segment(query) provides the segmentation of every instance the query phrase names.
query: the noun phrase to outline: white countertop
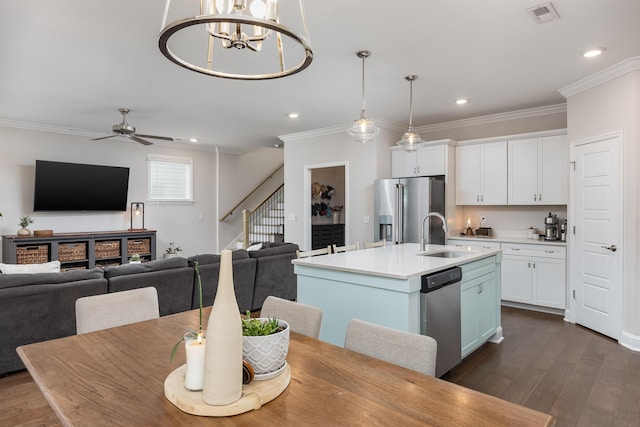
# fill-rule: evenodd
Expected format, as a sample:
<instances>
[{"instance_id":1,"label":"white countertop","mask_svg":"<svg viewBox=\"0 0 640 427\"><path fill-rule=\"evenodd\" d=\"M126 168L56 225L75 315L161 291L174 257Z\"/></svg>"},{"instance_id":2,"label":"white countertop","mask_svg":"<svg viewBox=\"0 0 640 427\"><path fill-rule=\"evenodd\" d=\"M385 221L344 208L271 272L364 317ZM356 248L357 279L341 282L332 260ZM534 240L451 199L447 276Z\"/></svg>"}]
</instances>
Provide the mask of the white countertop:
<instances>
[{"instance_id":1,"label":"white countertop","mask_svg":"<svg viewBox=\"0 0 640 427\"><path fill-rule=\"evenodd\" d=\"M425 252L420 252L418 243L407 243L398 245L390 245L383 247L364 249L346 252L299 259L295 259L291 262L297 266L302 266L378 276L404 280L463 264L500 253L501 249L471 248L463 248L455 246L435 245L428 245ZM418 255L420 253L429 253L447 251L465 252L469 254L454 258L441 258Z\"/></svg>"},{"instance_id":2,"label":"white countertop","mask_svg":"<svg viewBox=\"0 0 640 427\"><path fill-rule=\"evenodd\" d=\"M478 241L482 241L504 243L529 244L548 245L566 247L566 241L555 240L533 239L529 239L525 237L504 235L494 236L457 236L449 233L446 240L452 239L459 240Z\"/></svg>"}]
</instances>

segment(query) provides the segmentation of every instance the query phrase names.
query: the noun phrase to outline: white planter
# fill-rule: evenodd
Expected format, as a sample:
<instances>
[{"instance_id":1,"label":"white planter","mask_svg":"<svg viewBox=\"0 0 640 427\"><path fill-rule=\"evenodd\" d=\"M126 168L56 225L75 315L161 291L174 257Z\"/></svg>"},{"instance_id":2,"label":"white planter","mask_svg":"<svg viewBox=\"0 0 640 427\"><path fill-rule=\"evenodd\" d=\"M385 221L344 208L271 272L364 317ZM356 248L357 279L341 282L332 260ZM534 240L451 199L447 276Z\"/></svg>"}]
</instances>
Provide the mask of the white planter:
<instances>
[{"instance_id":1,"label":"white planter","mask_svg":"<svg viewBox=\"0 0 640 427\"><path fill-rule=\"evenodd\" d=\"M276 371L284 365L288 351L289 342L290 328L287 322L279 319L279 325L285 327L285 329L277 333L265 336L243 336L243 359L247 360L252 366L256 375L261 375ZM258 318L263 322L267 321L267 318Z\"/></svg>"},{"instance_id":2,"label":"white planter","mask_svg":"<svg viewBox=\"0 0 640 427\"><path fill-rule=\"evenodd\" d=\"M178 254L176 253L165 253L164 256L164 258L173 258L178 256Z\"/></svg>"}]
</instances>

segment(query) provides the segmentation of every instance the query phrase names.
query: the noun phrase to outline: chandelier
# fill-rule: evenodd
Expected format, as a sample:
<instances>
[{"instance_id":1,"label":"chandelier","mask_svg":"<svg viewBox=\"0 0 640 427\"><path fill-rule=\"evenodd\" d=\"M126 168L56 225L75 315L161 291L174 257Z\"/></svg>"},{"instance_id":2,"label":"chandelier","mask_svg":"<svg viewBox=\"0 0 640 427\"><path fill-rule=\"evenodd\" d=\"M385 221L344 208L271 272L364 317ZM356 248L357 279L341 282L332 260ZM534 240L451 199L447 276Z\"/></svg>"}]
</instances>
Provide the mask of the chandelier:
<instances>
[{"instance_id":1,"label":"chandelier","mask_svg":"<svg viewBox=\"0 0 640 427\"><path fill-rule=\"evenodd\" d=\"M416 151L423 147L425 141L421 138L419 134L414 131L412 123L413 109L413 82L417 79L417 75L409 75L404 78L410 82L410 111L409 126L408 131L404 133L402 139L396 144L406 151Z\"/></svg>"},{"instance_id":2,"label":"chandelier","mask_svg":"<svg viewBox=\"0 0 640 427\"><path fill-rule=\"evenodd\" d=\"M308 30L301 0L222 0L178 1L171 5L171 0L167 0L165 7L159 39L159 50L171 61L185 68L207 75L224 78L246 80L259 80L279 78L294 74L307 68L313 59Z\"/></svg>"},{"instance_id":3,"label":"chandelier","mask_svg":"<svg viewBox=\"0 0 640 427\"><path fill-rule=\"evenodd\" d=\"M365 143L377 137L380 132L380 129L374 125L373 121L372 121L366 117L365 102L365 81L364 77L365 65L365 59L371 55L371 52L367 50L358 51L356 55L362 59L362 104L361 115L359 119L354 121L353 126L346 132L358 142Z\"/></svg>"}]
</instances>

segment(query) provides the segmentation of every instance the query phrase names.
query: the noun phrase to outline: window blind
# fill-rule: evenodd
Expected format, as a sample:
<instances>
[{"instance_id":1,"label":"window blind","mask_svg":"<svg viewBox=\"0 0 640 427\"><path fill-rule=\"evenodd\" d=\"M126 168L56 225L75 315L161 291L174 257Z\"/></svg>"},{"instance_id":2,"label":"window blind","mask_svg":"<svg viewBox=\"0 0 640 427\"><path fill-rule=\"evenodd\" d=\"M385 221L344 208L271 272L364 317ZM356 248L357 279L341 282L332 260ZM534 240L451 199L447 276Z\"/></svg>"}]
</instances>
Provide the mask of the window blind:
<instances>
[{"instance_id":1,"label":"window blind","mask_svg":"<svg viewBox=\"0 0 640 427\"><path fill-rule=\"evenodd\" d=\"M149 155L147 159L148 165L148 189L150 201L193 201L193 180L192 159L188 158L165 156Z\"/></svg>"}]
</instances>

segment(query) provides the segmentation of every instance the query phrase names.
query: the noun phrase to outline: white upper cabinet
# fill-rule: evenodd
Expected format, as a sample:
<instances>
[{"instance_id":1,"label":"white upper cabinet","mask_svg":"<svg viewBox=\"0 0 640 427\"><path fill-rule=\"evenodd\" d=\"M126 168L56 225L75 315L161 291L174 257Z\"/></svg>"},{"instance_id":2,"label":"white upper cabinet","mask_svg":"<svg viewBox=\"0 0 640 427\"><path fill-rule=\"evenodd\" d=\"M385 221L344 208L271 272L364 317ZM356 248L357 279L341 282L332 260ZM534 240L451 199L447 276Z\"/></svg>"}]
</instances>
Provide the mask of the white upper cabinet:
<instances>
[{"instance_id":1,"label":"white upper cabinet","mask_svg":"<svg viewBox=\"0 0 640 427\"><path fill-rule=\"evenodd\" d=\"M421 176L445 175L445 150L446 144L436 145L426 146L417 151L409 152L399 149L392 149L391 155L392 161L392 177L397 178Z\"/></svg>"},{"instance_id":2,"label":"white upper cabinet","mask_svg":"<svg viewBox=\"0 0 640 427\"><path fill-rule=\"evenodd\" d=\"M496 142L456 147L456 205L507 205L507 141Z\"/></svg>"},{"instance_id":3,"label":"white upper cabinet","mask_svg":"<svg viewBox=\"0 0 640 427\"><path fill-rule=\"evenodd\" d=\"M566 134L546 137L511 141L508 142L508 205L567 205L568 146Z\"/></svg>"}]
</instances>

